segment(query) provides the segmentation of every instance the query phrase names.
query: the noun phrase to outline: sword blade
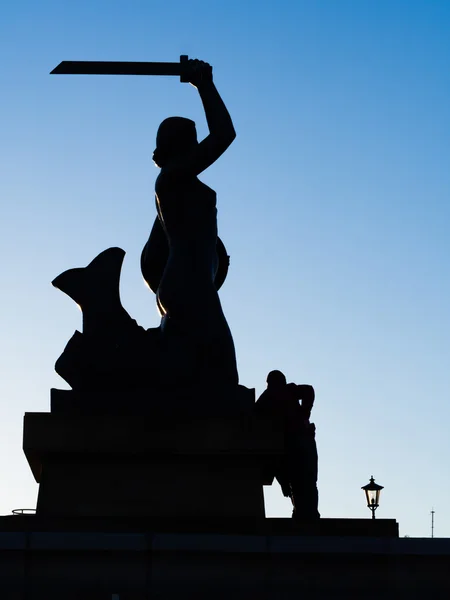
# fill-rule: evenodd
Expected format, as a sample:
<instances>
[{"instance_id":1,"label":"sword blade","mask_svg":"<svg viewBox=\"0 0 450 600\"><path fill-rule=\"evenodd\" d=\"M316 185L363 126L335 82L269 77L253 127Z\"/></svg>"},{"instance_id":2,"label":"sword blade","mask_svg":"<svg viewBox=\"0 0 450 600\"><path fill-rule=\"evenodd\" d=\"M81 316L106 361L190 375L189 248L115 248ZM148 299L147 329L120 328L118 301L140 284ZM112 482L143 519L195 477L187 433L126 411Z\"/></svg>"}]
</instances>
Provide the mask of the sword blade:
<instances>
[{"instance_id":1,"label":"sword blade","mask_svg":"<svg viewBox=\"0 0 450 600\"><path fill-rule=\"evenodd\" d=\"M96 75L148 75L171 76L181 76L184 71L182 67L182 62L130 62L98 61L62 61L59 65L52 70L50 74L73 74Z\"/></svg>"}]
</instances>

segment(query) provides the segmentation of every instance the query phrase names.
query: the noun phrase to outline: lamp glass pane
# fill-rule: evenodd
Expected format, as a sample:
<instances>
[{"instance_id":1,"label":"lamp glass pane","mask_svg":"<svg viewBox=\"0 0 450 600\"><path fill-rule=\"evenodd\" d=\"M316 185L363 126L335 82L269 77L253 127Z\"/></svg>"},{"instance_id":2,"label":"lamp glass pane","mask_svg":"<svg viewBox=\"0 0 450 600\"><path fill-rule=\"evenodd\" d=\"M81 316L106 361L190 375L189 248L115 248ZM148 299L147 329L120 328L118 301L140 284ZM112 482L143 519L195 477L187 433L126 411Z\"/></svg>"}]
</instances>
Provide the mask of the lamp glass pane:
<instances>
[{"instance_id":1,"label":"lamp glass pane","mask_svg":"<svg viewBox=\"0 0 450 600\"><path fill-rule=\"evenodd\" d=\"M379 492L375 490L367 490L367 497L368 505L376 504L379 502L377 502L379 494Z\"/></svg>"}]
</instances>

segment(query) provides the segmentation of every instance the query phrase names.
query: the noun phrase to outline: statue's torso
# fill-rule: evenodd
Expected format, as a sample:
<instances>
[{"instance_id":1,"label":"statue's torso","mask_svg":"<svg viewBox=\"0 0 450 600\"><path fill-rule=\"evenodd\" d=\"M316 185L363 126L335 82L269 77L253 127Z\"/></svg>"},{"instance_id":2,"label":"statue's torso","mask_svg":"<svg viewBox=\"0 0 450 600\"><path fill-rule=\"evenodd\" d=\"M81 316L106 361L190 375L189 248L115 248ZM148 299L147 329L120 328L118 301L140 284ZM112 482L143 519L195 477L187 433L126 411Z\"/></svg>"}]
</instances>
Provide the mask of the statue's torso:
<instances>
[{"instance_id":1,"label":"statue's torso","mask_svg":"<svg viewBox=\"0 0 450 600\"><path fill-rule=\"evenodd\" d=\"M208 248L215 251L215 247L217 236L217 225L216 192L194 176L178 176L161 172L155 186L157 210L168 239L170 247L182 245L191 251L200 250L206 251Z\"/></svg>"}]
</instances>

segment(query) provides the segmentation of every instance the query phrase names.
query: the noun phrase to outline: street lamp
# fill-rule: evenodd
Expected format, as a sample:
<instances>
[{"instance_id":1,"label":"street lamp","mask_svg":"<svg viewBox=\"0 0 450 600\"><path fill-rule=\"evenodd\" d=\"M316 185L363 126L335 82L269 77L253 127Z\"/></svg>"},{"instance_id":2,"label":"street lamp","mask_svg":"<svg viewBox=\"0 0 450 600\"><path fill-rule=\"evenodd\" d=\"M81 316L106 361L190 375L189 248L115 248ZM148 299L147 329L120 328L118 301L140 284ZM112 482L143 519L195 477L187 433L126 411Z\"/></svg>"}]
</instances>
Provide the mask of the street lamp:
<instances>
[{"instance_id":1,"label":"street lamp","mask_svg":"<svg viewBox=\"0 0 450 600\"><path fill-rule=\"evenodd\" d=\"M375 511L379 505L379 501L380 493L383 487L375 483L373 476L371 476L369 484L362 486L366 496L367 504L368 508L372 511L372 519L375 519Z\"/></svg>"}]
</instances>

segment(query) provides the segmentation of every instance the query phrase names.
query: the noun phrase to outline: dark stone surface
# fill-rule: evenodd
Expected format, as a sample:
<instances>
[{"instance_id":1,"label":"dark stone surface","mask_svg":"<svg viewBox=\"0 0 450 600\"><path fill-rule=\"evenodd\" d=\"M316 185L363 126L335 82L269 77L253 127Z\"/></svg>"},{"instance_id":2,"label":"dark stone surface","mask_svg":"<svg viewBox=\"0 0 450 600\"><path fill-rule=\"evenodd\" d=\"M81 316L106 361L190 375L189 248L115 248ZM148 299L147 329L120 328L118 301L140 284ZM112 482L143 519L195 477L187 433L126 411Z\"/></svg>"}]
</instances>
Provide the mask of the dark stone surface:
<instances>
[{"instance_id":1,"label":"dark stone surface","mask_svg":"<svg viewBox=\"0 0 450 600\"><path fill-rule=\"evenodd\" d=\"M114 390L102 389L98 391L82 392L75 390L67 390L51 389L51 413L58 415L150 415L156 419L168 417L179 418L223 417L252 415L254 405L254 389L250 389L243 386L237 386L234 394L226 393L213 395L210 390L204 388L167 391L152 387L129 390L125 393L118 388Z\"/></svg>"},{"instance_id":2,"label":"dark stone surface","mask_svg":"<svg viewBox=\"0 0 450 600\"><path fill-rule=\"evenodd\" d=\"M206 524L128 519L45 519L38 517L2 517L0 521L0 589L3 600L80 600L111 600L116 593L120 600L174 599L183 598L199 600L247 600L252 597L267 600L328 600L332 598L364 598L368 600L410 598L448 599L450 539L397 538L396 521L346 520L321 520L317 526L335 533L316 535L301 530L295 521L283 519L264 519L246 526L244 521L231 520ZM367 533L357 534L359 528Z\"/></svg>"},{"instance_id":3,"label":"dark stone surface","mask_svg":"<svg viewBox=\"0 0 450 600\"><path fill-rule=\"evenodd\" d=\"M250 518L226 517L214 518L202 516L182 518L176 516L151 518L136 517L78 517L44 516L36 515L10 515L0 517L0 532L25 531L91 533L99 532L120 534L146 532L183 535L250 536L259 536L264 545L266 536L286 538L286 549L289 543L288 538L295 537L307 538L311 537L340 538L399 538L398 522L394 519L355 519L323 518L313 523L283 518ZM327 540L317 545L324 548L331 543ZM447 541L450 553L450 540Z\"/></svg>"},{"instance_id":4,"label":"dark stone surface","mask_svg":"<svg viewBox=\"0 0 450 600\"><path fill-rule=\"evenodd\" d=\"M272 421L250 418L182 419L176 413L156 418L149 416L79 416L73 415L63 416L47 413L26 413L24 423L24 450L35 477L40 484L37 508L40 515L92 516L214 517L263 518L264 514L263 485L273 481L274 462L283 449L283 433Z\"/></svg>"}]
</instances>

